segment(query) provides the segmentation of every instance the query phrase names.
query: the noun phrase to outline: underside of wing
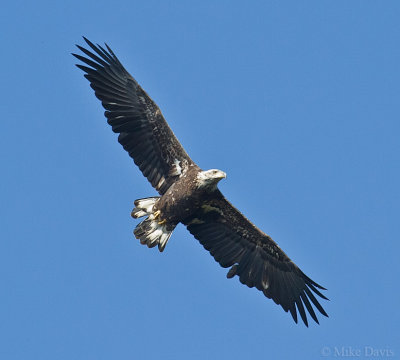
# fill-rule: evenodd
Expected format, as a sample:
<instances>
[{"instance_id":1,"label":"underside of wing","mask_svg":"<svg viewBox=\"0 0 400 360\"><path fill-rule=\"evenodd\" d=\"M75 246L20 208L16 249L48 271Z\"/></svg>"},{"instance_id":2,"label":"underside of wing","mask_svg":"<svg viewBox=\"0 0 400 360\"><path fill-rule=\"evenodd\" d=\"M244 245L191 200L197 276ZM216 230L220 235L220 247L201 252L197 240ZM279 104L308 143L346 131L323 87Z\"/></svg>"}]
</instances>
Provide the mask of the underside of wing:
<instances>
[{"instance_id":1,"label":"underside of wing","mask_svg":"<svg viewBox=\"0 0 400 360\"><path fill-rule=\"evenodd\" d=\"M193 163L167 124L159 108L134 79L125 69L110 48L105 44L106 49L99 45L95 45L88 40L84 38L91 51L77 45L84 55L72 54L85 64L76 65L85 72L85 76L94 90L97 98L101 100L103 106L106 110L105 115L114 132L119 133L118 140L153 186L162 195L186 167Z\"/></svg>"},{"instance_id":2,"label":"underside of wing","mask_svg":"<svg viewBox=\"0 0 400 360\"><path fill-rule=\"evenodd\" d=\"M205 202L199 211L185 222L188 229L211 254L220 265L225 268L231 267L226 277L231 278L236 275L239 277L240 282L250 287L254 287L263 292L265 296L272 299L276 304L281 305L286 312L290 311L293 318L297 324L297 310L304 323L308 326L307 312L318 323L318 319L314 311L313 306L323 315L328 316L316 298L315 294L322 298L327 299L318 289L325 289L305 275L290 259L269 236L259 230L234 207L217 191L215 196Z\"/></svg>"}]
</instances>

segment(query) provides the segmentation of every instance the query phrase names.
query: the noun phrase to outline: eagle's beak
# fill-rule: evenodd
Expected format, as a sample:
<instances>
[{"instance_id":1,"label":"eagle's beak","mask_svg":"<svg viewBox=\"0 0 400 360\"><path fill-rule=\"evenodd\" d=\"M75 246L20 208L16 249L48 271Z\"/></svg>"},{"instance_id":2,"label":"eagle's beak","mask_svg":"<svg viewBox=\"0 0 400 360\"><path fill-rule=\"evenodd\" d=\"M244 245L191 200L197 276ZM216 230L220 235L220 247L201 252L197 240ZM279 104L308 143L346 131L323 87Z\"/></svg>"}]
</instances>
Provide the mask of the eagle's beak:
<instances>
[{"instance_id":1,"label":"eagle's beak","mask_svg":"<svg viewBox=\"0 0 400 360\"><path fill-rule=\"evenodd\" d=\"M217 171L216 172L214 176L217 179L222 179L226 178L227 175L226 174L224 171L219 170Z\"/></svg>"}]
</instances>

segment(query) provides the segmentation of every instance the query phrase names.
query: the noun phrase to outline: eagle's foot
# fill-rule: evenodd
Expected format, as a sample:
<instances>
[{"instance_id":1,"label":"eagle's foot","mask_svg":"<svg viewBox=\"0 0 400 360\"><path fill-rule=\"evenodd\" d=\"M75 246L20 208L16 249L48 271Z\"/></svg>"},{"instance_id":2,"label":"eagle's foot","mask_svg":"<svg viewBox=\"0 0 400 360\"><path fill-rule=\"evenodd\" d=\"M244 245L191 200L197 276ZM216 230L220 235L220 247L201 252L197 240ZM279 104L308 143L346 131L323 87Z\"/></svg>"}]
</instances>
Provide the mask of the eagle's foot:
<instances>
[{"instance_id":1,"label":"eagle's foot","mask_svg":"<svg viewBox=\"0 0 400 360\"><path fill-rule=\"evenodd\" d=\"M166 219L161 219L160 214L161 216L161 212L162 211L158 210L153 213L154 220L155 220L159 219L158 224L158 225L162 225L166 223L167 222Z\"/></svg>"}]
</instances>

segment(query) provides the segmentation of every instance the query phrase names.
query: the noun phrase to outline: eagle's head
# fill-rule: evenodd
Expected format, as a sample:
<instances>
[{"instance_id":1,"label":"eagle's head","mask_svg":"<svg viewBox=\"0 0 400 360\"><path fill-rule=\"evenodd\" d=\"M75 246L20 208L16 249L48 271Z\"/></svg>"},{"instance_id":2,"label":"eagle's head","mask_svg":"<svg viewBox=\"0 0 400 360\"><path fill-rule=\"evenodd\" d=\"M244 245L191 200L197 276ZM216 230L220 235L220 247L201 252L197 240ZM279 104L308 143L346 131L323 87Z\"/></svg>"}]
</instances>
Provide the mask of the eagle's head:
<instances>
[{"instance_id":1,"label":"eagle's head","mask_svg":"<svg viewBox=\"0 0 400 360\"><path fill-rule=\"evenodd\" d=\"M204 171L200 171L197 176L197 183L199 188L206 188L210 190L211 190L215 189L218 183L221 179L226 178L226 173L220 170L216 169L211 169Z\"/></svg>"}]
</instances>

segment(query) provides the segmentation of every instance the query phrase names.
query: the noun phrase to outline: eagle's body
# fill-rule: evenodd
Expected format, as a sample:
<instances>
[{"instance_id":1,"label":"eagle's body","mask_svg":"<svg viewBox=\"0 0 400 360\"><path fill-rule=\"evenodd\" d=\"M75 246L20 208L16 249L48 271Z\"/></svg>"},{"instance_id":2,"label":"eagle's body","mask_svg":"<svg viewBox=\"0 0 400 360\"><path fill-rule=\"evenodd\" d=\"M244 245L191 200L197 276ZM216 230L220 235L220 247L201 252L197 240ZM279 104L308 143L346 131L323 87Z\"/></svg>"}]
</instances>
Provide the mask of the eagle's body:
<instances>
[{"instance_id":1,"label":"eagle's body","mask_svg":"<svg viewBox=\"0 0 400 360\"><path fill-rule=\"evenodd\" d=\"M223 171L215 169L204 171L191 160L169 127L157 106L121 64L110 48L106 45L107 50L84 39L93 51L77 46L88 57L73 55L87 65L79 65L106 110L105 115L114 132L119 133L118 140L160 196L138 199L132 212L134 218L146 217L135 229L134 233L141 243L151 247L158 245L159 250L163 251L175 227L180 223L184 224L222 267L230 268L228 278L237 275L242 283L250 287L255 287L292 315L296 323L298 310L304 323L308 325L306 310L317 323L319 323L311 303L324 315L328 316L314 295L327 299L318 289L325 289L304 274L268 235L262 232L229 203L217 188L218 182L227 176Z\"/></svg>"},{"instance_id":2,"label":"eagle's body","mask_svg":"<svg viewBox=\"0 0 400 360\"><path fill-rule=\"evenodd\" d=\"M160 217L168 222L177 223L182 222L196 212L202 203L204 198L210 191L215 190L215 188L209 188L201 185L198 178L200 169L196 166L190 166L184 174L174 183L171 186L155 205L155 211L159 210L161 212Z\"/></svg>"},{"instance_id":3,"label":"eagle's body","mask_svg":"<svg viewBox=\"0 0 400 360\"><path fill-rule=\"evenodd\" d=\"M181 168L177 161L175 171L177 179L161 197L155 197L135 200L135 207L131 213L132 217L136 218L147 216L149 217L138 225L134 232L135 236L140 240L142 244L147 244L150 248L158 245L159 251L163 251L170 237L172 232L178 223L190 223L195 222L195 216L208 201L220 196L220 194L217 188L217 184L221 179L226 177L225 173L217 169L213 169L206 171L202 171L197 165L192 164L185 168Z\"/></svg>"}]
</instances>

